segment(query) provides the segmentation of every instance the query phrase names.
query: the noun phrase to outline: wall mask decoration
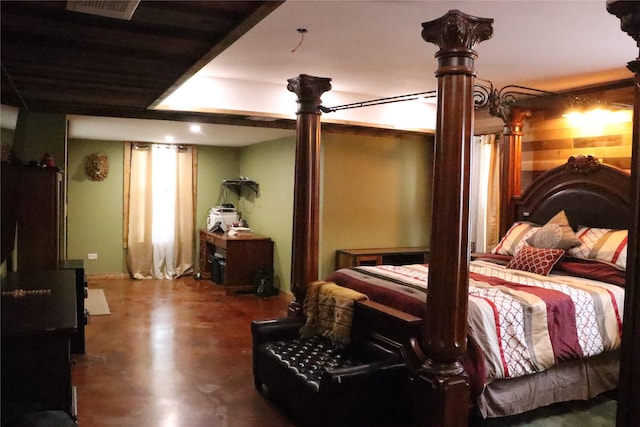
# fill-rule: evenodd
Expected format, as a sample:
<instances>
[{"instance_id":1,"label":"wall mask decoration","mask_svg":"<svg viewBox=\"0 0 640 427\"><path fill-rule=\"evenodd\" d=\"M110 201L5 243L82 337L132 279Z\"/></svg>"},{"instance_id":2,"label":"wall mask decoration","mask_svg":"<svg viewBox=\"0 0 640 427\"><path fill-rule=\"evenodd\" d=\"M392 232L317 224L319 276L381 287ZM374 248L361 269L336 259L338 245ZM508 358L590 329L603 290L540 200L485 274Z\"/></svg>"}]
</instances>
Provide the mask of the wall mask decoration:
<instances>
[{"instance_id":1,"label":"wall mask decoration","mask_svg":"<svg viewBox=\"0 0 640 427\"><path fill-rule=\"evenodd\" d=\"M85 165L85 172L88 177L93 181L102 181L108 176L109 170L109 160L107 156L103 154L95 153L88 156Z\"/></svg>"}]
</instances>

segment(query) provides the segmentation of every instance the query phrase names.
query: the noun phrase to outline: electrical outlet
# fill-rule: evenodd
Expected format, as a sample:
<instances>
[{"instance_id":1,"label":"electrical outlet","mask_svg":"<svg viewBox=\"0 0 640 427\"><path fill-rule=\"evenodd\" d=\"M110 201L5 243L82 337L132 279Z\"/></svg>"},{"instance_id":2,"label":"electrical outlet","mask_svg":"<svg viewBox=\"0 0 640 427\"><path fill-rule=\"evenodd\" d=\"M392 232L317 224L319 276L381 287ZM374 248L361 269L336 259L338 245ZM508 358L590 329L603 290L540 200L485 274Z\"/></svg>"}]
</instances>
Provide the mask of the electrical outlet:
<instances>
[{"instance_id":1,"label":"electrical outlet","mask_svg":"<svg viewBox=\"0 0 640 427\"><path fill-rule=\"evenodd\" d=\"M87 256L89 260L97 260L98 258L98 254L96 253L88 253L88 256Z\"/></svg>"}]
</instances>

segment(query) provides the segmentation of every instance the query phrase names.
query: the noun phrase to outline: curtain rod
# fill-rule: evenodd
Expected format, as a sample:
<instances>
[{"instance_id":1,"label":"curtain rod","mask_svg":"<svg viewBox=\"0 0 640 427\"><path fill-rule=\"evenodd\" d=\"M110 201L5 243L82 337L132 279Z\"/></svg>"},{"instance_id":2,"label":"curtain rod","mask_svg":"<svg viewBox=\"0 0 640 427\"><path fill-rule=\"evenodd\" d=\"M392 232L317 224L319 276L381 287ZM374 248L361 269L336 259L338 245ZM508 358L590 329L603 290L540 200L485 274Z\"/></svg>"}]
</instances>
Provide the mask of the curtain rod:
<instances>
[{"instance_id":1,"label":"curtain rod","mask_svg":"<svg viewBox=\"0 0 640 427\"><path fill-rule=\"evenodd\" d=\"M501 107L505 108L512 107L520 100L548 97L557 97L565 100L575 105L608 105L617 108L630 109L630 105L602 101L595 99L572 95L565 93L552 92L518 85L507 85L500 89L495 89L491 81L476 78L476 83L474 87L474 108L478 109L489 107L490 113L495 116L500 116L496 108ZM342 110L399 102L421 99L437 98L437 90L429 91L383 98L328 107L323 105L319 106L319 110L324 113L329 113Z\"/></svg>"},{"instance_id":2,"label":"curtain rod","mask_svg":"<svg viewBox=\"0 0 640 427\"><path fill-rule=\"evenodd\" d=\"M153 144L162 148L173 149L180 151L186 150L191 146L183 144L169 144L153 142L148 143L133 143L133 148L140 150L149 150Z\"/></svg>"},{"instance_id":3,"label":"curtain rod","mask_svg":"<svg viewBox=\"0 0 640 427\"><path fill-rule=\"evenodd\" d=\"M390 103L420 99L424 99L435 98L437 95L437 91L433 90L433 91L422 92L391 97L382 98L366 101L347 104L332 107L328 107L321 105L319 108L321 112L328 113L348 109L357 108Z\"/></svg>"}]
</instances>

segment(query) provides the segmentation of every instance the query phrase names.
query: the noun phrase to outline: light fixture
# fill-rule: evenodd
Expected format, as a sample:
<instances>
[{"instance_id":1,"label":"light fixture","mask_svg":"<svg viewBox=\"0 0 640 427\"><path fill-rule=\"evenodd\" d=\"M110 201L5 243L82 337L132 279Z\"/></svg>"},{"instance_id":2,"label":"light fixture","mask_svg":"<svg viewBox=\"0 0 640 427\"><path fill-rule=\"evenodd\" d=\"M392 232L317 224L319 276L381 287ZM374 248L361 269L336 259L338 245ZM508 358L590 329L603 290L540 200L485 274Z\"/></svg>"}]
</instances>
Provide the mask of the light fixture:
<instances>
[{"instance_id":1,"label":"light fixture","mask_svg":"<svg viewBox=\"0 0 640 427\"><path fill-rule=\"evenodd\" d=\"M65 8L70 11L78 12L100 16L124 20L130 20L139 4L141 0L95 1L88 1L68 0Z\"/></svg>"},{"instance_id":2,"label":"light fixture","mask_svg":"<svg viewBox=\"0 0 640 427\"><path fill-rule=\"evenodd\" d=\"M172 143L170 142L174 142L174 137L170 135L168 135L164 137L165 141L165 142Z\"/></svg>"},{"instance_id":3,"label":"light fixture","mask_svg":"<svg viewBox=\"0 0 640 427\"><path fill-rule=\"evenodd\" d=\"M566 113L562 114L563 118L567 119L572 126L595 125L603 125L632 122L632 111L627 109L619 109L617 110L605 108L599 106L594 108L579 109L573 108Z\"/></svg>"},{"instance_id":4,"label":"light fixture","mask_svg":"<svg viewBox=\"0 0 640 427\"><path fill-rule=\"evenodd\" d=\"M190 131L193 133L200 133L201 131L202 130L200 125L198 124L191 124L190 127Z\"/></svg>"}]
</instances>

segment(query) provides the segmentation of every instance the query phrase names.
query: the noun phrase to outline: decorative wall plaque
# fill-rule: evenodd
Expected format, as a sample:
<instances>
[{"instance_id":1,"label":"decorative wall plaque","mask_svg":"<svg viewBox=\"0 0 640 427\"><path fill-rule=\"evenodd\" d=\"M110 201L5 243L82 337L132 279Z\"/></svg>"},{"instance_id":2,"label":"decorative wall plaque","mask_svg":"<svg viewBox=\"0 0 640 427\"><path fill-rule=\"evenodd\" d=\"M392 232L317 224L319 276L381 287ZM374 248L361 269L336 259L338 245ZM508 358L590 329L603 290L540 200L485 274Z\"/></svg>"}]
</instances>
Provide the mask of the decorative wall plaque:
<instances>
[{"instance_id":1,"label":"decorative wall plaque","mask_svg":"<svg viewBox=\"0 0 640 427\"><path fill-rule=\"evenodd\" d=\"M96 181L102 181L108 176L109 170L109 160L107 156L103 154L94 153L88 156L85 166L85 173L91 180Z\"/></svg>"}]
</instances>

